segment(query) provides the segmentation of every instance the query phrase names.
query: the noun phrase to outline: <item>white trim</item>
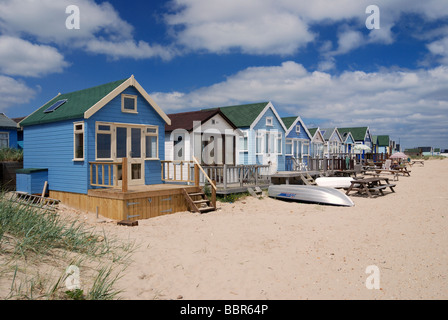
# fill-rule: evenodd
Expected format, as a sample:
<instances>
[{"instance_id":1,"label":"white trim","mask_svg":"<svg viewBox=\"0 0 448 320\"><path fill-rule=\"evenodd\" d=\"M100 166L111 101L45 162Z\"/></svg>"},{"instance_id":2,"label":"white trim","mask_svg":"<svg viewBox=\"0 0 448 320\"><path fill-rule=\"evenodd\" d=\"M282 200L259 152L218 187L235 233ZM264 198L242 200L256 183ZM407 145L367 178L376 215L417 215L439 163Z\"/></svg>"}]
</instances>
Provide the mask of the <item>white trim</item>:
<instances>
[{"instance_id":1,"label":"white trim","mask_svg":"<svg viewBox=\"0 0 448 320\"><path fill-rule=\"evenodd\" d=\"M271 102L268 102L264 109L263 110L257 117L254 121L250 126L250 129L254 129L255 125L260 121L269 108L271 109L285 132L287 131L287 129L284 124Z\"/></svg>"},{"instance_id":2,"label":"white trim","mask_svg":"<svg viewBox=\"0 0 448 320\"><path fill-rule=\"evenodd\" d=\"M144 98L154 109L164 120L166 124L171 125L171 121L168 117L162 110L148 94L135 79L133 75L104 97L94 105L84 112L84 118L88 119L113 99L130 86L134 86L137 90Z\"/></svg>"},{"instance_id":3,"label":"white trim","mask_svg":"<svg viewBox=\"0 0 448 320\"><path fill-rule=\"evenodd\" d=\"M95 161L103 160L113 161L114 157L113 152L114 148L113 148L115 140L112 133L113 133L113 128L111 124L111 123L97 121L95 124ZM98 144L97 137L99 133L102 134L110 134L111 143L110 144L110 157L108 158L98 158L97 152L98 150ZM110 130L99 130L99 126L101 126L102 125L106 126L110 126Z\"/></svg>"},{"instance_id":4,"label":"white trim","mask_svg":"<svg viewBox=\"0 0 448 320\"><path fill-rule=\"evenodd\" d=\"M136 114L138 113L137 106L137 95L123 94L121 94L121 112L126 113L131 113ZM127 99L132 99L134 102L134 108L132 109L127 109L123 106L125 105L124 100Z\"/></svg>"},{"instance_id":5,"label":"white trim","mask_svg":"<svg viewBox=\"0 0 448 320\"><path fill-rule=\"evenodd\" d=\"M243 131L241 135L238 136L238 140L239 144L238 148L239 152L248 152L249 150L249 136L247 131ZM244 141L246 138L246 149L240 149L241 143L244 148ZM242 144L241 142L242 140Z\"/></svg>"},{"instance_id":6,"label":"white trim","mask_svg":"<svg viewBox=\"0 0 448 320\"><path fill-rule=\"evenodd\" d=\"M159 127L157 126L152 125L152 126L149 125L144 127L144 135L143 133L144 139L144 160L159 160ZM147 137L153 137L155 136L156 138L156 157L150 158L147 156L146 149L146 141ZM154 133L150 132L149 134L148 131L149 128L154 129L157 131Z\"/></svg>"},{"instance_id":7,"label":"white trim","mask_svg":"<svg viewBox=\"0 0 448 320\"><path fill-rule=\"evenodd\" d=\"M293 156L293 139L291 138L286 138L285 141L285 156ZM287 145L291 145L291 153L287 153L288 147L287 149Z\"/></svg>"},{"instance_id":8,"label":"white trim","mask_svg":"<svg viewBox=\"0 0 448 320\"><path fill-rule=\"evenodd\" d=\"M273 126L273 117L267 117L265 118L266 122L266 126Z\"/></svg>"},{"instance_id":9,"label":"white trim","mask_svg":"<svg viewBox=\"0 0 448 320\"><path fill-rule=\"evenodd\" d=\"M73 161L84 161L85 159L85 138L86 140L85 133L85 128L84 121L73 122ZM76 155L76 135L82 133L83 139L83 148L82 153L83 157L81 158L77 158ZM82 129L78 130L76 128L77 125L81 125L82 127Z\"/></svg>"},{"instance_id":10,"label":"white trim","mask_svg":"<svg viewBox=\"0 0 448 320\"><path fill-rule=\"evenodd\" d=\"M272 130L258 129L260 130L256 130L255 135L255 155L262 155L269 154L278 155L282 155L283 143L283 133L277 130ZM273 145L274 149L273 152L267 152L270 150L266 150L266 139L267 135L271 135L272 136L274 140ZM258 137L261 136L261 152L257 153L257 137ZM280 150L278 150L278 140L280 140ZM269 149L270 145L268 145Z\"/></svg>"},{"instance_id":11,"label":"white trim","mask_svg":"<svg viewBox=\"0 0 448 320\"><path fill-rule=\"evenodd\" d=\"M310 139L310 141L312 140L314 136L312 136L307 127L299 115L296 119L293 123L287 131L286 130L285 136L288 136L290 132L291 132L295 125L297 125L297 122L301 122L300 123L305 130L306 133ZM319 127L317 130L319 131Z\"/></svg>"},{"instance_id":12,"label":"white trim","mask_svg":"<svg viewBox=\"0 0 448 320\"><path fill-rule=\"evenodd\" d=\"M325 140L321 132L319 126L316 130L316 131L311 140L312 143L319 144L323 144L323 145L325 144ZM318 135L320 137L320 141L318 141L316 136Z\"/></svg>"}]
</instances>

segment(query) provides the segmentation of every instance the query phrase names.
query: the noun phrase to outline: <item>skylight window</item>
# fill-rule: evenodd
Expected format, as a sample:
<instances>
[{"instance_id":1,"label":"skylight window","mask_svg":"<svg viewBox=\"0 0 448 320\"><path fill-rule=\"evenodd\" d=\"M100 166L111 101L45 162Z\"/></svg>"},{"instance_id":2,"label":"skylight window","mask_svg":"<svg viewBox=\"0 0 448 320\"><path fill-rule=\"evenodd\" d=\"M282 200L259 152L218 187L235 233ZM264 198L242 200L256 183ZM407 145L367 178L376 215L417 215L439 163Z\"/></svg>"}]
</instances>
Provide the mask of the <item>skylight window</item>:
<instances>
[{"instance_id":1,"label":"skylight window","mask_svg":"<svg viewBox=\"0 0 448 320\"><path fill-rule=\"evenodd\" d=\"M60 100L56 102L49 107L43 112L45 113L49 113L54 111L66 102L67 102L67 99L62 99L64 100Z\"/></svg>"}]
</instances>

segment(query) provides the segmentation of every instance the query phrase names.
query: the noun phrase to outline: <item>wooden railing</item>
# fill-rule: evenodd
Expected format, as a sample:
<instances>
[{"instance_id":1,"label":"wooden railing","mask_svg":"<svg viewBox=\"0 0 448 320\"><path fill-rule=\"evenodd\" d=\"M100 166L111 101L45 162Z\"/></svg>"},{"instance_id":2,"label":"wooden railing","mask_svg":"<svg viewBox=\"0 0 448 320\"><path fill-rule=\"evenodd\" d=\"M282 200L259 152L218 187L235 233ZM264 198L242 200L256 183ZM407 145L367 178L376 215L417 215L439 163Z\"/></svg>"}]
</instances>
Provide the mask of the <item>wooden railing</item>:
<instances>
[{"instance_id":1,"label":"wooden railing","mask_svg":"<svg viewBox=\"0 0 448 320\"><path fill-rule=\"evenodd\" d=\"M225 190L229 188L235 187L256 186L260 184L268 184L269 180L268 173L269 165L217 165L209 166L201 165L197 162L193 161L170 161L166 160L162 161L162 181L166 182L181 183L194 183L196 186L196 177L199 184L203 185L210 180L215 181L216 186Z\"/></svg>"},{"instance_id":2,"label":"wooden railing","mask_svg":"<svg viewBox=\"0 0 448 320\"><path fill-rule=\"evenodd\" d=\"M329 158L323 157L325 158L310 158L308 161L307 170L312 171L323 171L325 172L329 170L353 170L354 168L355 161L353 157L350 157L348 161L348 166L346 158L333 156Z\"/></svg>"},{"instance_id":3,"label":"wooden railing","mask_svg":"<svg viewBox=\"0 0 448 320\"><path fill-rule=\"evenodd\" d=\"M216 181L218 185L225 189L232 187L257 186L261 184L269 184L269 179L268 175L269 165L227 165L225 164L220 166L203 166L204 169L212 179Z\"/></svg>"},{"instance_id":4,"label":"wooden railing","mask_svg":"<svg viewBox=\"0 0 448 320\"><path fill-rule=\"evenodd\" d=\"M177 182L190 183L194 183L194 161L175 161L161 160L161 177L162 181L169 182Z\"/></svg>"},{"instance_id":5,"label":"wooden railing","mask_svg":"<svg viewBox=\"0 0 448 320\"><path fill-rule=\"evenodd\" d=\"M126 193L128 189L127 168L127 158L122 158L122 162L115 162L99 161L89 162L90 170L90 185L96 187L103 187L110 188L118 186L118 166L122 166L122 191Z\"/></svg>"}]
</instances>

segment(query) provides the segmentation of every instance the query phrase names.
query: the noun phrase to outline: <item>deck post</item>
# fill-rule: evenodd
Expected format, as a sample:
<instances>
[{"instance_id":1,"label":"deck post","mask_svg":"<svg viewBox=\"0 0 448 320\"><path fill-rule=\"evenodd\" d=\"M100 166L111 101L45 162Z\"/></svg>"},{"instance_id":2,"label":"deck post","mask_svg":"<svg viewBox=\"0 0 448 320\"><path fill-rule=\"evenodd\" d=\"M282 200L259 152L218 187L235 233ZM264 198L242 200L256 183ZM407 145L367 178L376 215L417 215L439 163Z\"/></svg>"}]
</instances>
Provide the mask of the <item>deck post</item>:
<instances>
[{"instance_id":1,"label":"deck post","mask_svg":"<svg viewBox=\"0 0 448 320\"><path fill-rule=\"evenodd\" d=\"M199 168L198 164L195 164L194 167L194 182L196 187L199 187L199 183L200 177Z\"/></svg>"},{"instance_id":2,"label":"deck post","mask_svg":"<svg viewBox=\"0 0 448 320\"><path fill-rule=\"evenodd\" d=\"M227 188L227 179L228 181L227 172L227 164L224 164L223 167L223 182L224 190L228 189Z\"/></svg>"},{"instance_id":3,"label":"deck post","mask_svg":"<svg viewBox=\"0 0 448 320\"><path fill-rule=\"evenodd\" d=\"M125 157L123 158L122 159L122 192L127 192L128 190L128 167L127 163L128 159Z\"/></svg>"},{"instance_id":4,"label":"deck post","mask_svg":"<svg viewBox=\"0 0 448 320\"><path fill-rule=\"evenodd\" d=\"M216 210L216 189L212 187L211 190L212 192L211 197L211 201L212 205ZM212 183L215 187L216 185L216 180L212 180Z\"/></svg>"}]
</instances>

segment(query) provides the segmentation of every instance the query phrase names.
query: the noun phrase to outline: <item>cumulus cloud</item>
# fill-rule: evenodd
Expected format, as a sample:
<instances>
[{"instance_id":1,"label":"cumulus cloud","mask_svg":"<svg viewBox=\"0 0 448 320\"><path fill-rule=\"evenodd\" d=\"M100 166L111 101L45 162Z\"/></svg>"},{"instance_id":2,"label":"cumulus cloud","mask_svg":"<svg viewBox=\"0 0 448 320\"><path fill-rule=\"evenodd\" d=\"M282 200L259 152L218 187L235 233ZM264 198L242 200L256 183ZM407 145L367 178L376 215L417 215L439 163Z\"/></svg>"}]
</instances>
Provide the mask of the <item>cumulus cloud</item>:
<instances>
[{"instance_id":1,"label":"cumulus cloud","mask_svg":"<svg viewBox=\"0 0 448 320\"><path fill-rule=\"evenodd\" d=\"M171 48L158 45L151 45L144 41L137 42L130 40L119 42L99 40L92 40L87 42L85 46L86 50L93 53L104 54L115 59L126 58L132 58L137 60L158 57L164 60L170 60L177 54L177 50Z\"/></svg>"},{"instance_id":2,"label":"cumulus cloud","mask_svg":"<svg viewBox=\"0 0 448 320\"><path fill-rule=\"evenodd\" d=\"M0 75L0 112L6 112L7 109L12 106L27 103L36 95L36 91L29 87L25 84L10 77Z\"/></svg>"},{"instance_id":3,"label":"cumulus cloud","mask_svg":"<svg viewBox=\"0 0 448 320\"><path fill-rule=\"evenodd\" d=\"M61 72L68 64L58 50L52 47L44 45L37 45L21 39L8 36L0 36L0 72L4 74L12 75L36 77L50 73Z\"/></svg>"},{"instance_id":4,"label":"cumulus cloud","mask_svg":"<svg viewBox=\"0 0 448 320\"><path fill-rule=\"evenodd\" d=\"M412 132L416 133L418 129L427 130L427 122L421 121L422 116L433 121L432 126L439 126L442 131L441 137L448 137L446 125L448 121L448 99L442 93L448 85L448 67L441 66L430 70L404 71L385 70L378 72L347 71L338 76L318 71L310 72L300 64L293 61L287 61L278 66L248 68L228 77L225 81L190 92L155 92L150 94L163 109L172 112L185 109L187 105L192 110L203 108L264 101L271 101L281 114L294 116L299 115L305 119L321 119L323 126L369 126L378 134L387 134L404 139Z\"/></svg>"},{"instance_id":5,"label":"cumulus cloud","mask_svg":"<svg viewBox=\"0 0 448 320\"><path fill-rule=\"evenodd\" d=\"M47 42L72 44L75 42L95 38L95 35L101 33L110 37L121 39L128 38L132 35L133 28L130 24L121 19L117 11L107 2L98 4L90 0L60 0L56 1L48 0L5 0L0 3L0 30L6 33L11 33L21 35L30 35L36 37L38 41ZM80 14L80 29L66 29L66 19L70 16L66 12L66 8L70 5L74 5L78 6Z\"/></svg>"},{"instance_id":6,"label":"cumulus cloud","mask_svg":"<svg viewBox=\"0 0 448 320\"><path fill-rule=\"evenodd\" d=\"M235 48L245 53L258 54L293 54L308 44L316 40L320 36L310 31L310 26L319 23L325 24L346 23L351 22L352 31L340 33L339 41L340 49L336 53L347 51L369 43L380 43L389 44L394 41L392 29L403 13L410 13L422 15L425 19L434 20L446 16L448 12L448 3L443 0L414 1L404 0L379 0L375 2L380 9L381 25L380 30L372 30L366 35L362 35L360 31L365 30L365 21L368 16L365 12L367 6L372 4L368 1L350 0L322 0L308 1L286 0L265 0L261 1L251 0L244 1L232 0L223 1L217 0L175 0L171 2L172 13L165 16L166 23L173 27L173 33L178 43L193 50L205 50L210 52L221 53L230 51Z\"/></svg>"},{"instance_id":7,"label":"cumulus cloud","mask_svg":"<svg viewBox=\"0 0 448 320\"><path fill-rule=\"evenodd\" d=\"M448 65L448 36L444 38L433 42L432 42L427 45L429 51L439 59L439 62L444 63L442 64Z\"/></svg>"},{"instance_id":8,"label":"cumulus cloud","mask_svg":"<svg viewBox=\"0 0 448 320\"><path fill-rule=\"evenodd\" d=\"M134 26L122 19L119 14L109 2L103 2L99 4L92 0L60 0L56 1L48 0L5 0L0 3L0 32L16 37L27 37L41 43L55 45L64 48L83 50L93 53L101 54L115 58L133 58L137 59L148 58L155 58L170 59L173 55L173 50L157 44L150 44L142 40L138 41L133 38ZM80 20L80 29L66 29L66 21L71 14L66 13L66 8L70 5L75 5L79 8Z\"/></svg>"}]
</instances>

